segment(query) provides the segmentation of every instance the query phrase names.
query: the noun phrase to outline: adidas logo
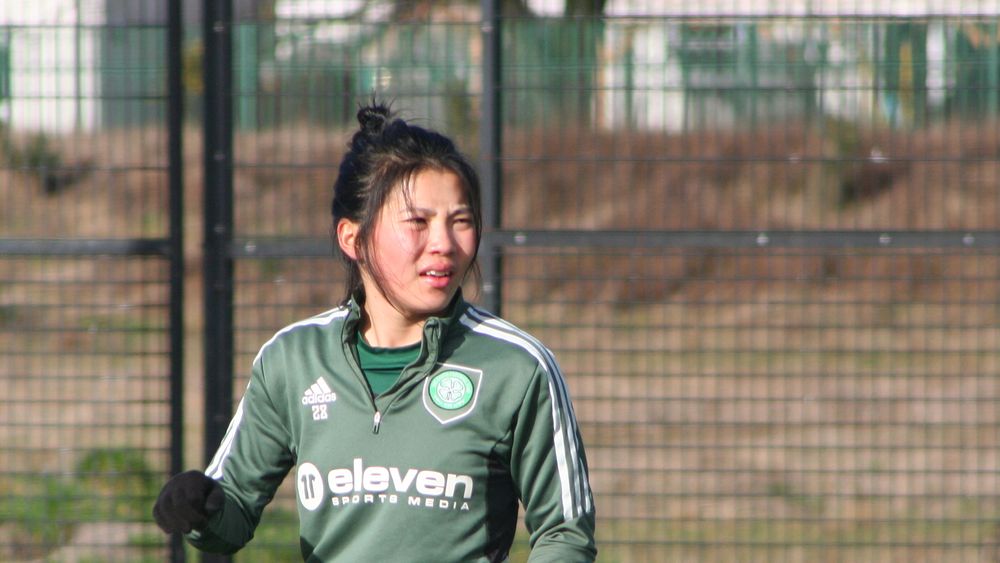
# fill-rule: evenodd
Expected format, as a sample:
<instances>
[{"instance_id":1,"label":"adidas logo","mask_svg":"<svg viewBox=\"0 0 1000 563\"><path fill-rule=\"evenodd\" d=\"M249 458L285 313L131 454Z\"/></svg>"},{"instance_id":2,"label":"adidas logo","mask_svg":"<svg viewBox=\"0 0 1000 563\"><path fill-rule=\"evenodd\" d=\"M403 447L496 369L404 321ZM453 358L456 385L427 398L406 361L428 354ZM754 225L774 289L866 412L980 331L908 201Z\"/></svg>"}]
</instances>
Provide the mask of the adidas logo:
<instances>
[{"instance_id":1,"label":"adidas logo","mask_svg":"<svg viewBox=\"0 0 1000 563\"><path fill-rule=\"evenodd\" d=\"M331 403L337 400L336 395L321 376L304 393L302 400L302 405L313 405Z\"/></svg>"}]
</instances>

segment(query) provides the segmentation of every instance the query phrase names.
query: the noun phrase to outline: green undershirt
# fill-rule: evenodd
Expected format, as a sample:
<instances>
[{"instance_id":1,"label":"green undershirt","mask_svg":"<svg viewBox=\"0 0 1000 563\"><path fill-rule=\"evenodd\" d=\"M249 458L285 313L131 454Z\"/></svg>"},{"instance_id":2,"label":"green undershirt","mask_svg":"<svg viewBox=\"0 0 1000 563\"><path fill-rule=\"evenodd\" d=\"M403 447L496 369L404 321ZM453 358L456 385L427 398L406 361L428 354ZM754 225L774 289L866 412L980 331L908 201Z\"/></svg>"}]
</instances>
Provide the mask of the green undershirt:
<instances>
[{"instance_id":1,"label":"green undershirt","mask_svg":"<svg viewBox=\"0 0 1000 563\"><path fill-rule=\"evenodd\" d=\"M388 390L396 381L405 367L417 359L420 351L420 342L397 348L388 348L372 347L365 342L362 336L358 333L357 345L358 360L362 371L374 395L378 395Z\"/></svg>"}]
</instances>

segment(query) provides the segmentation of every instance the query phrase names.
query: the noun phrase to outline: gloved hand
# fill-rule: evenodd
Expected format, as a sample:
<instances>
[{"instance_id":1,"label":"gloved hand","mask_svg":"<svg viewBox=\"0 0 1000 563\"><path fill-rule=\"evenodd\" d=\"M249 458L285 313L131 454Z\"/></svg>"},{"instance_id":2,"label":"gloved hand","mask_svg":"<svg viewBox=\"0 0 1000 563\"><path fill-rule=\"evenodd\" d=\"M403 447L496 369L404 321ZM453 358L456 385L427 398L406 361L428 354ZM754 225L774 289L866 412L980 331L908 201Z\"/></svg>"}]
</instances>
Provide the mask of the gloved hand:
<instances>
[{"instance_id":1,"label":"gloved hand","mask_svg":"<svg viewBox=\"0 0 1000 563\"><path fill-rule=\"evenodd\" d=\"M199 529L207 523L210 516L217 512L223 507L225 495L220 484L196 469L179 474L169 479L162 489L153 508L153 515L159 527L166 533L180 532L187 533L194 529Z\"/></svg>"}]
</instances>

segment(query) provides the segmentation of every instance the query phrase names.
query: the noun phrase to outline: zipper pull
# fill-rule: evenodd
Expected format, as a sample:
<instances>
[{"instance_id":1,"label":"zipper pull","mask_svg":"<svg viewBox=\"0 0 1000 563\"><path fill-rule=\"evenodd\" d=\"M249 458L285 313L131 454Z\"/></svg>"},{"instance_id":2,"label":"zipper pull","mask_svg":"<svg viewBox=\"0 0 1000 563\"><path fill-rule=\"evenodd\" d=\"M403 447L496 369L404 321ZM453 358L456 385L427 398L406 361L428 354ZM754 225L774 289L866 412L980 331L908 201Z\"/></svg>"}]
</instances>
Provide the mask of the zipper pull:
<instances>
[{"instance_id":1,"label":"zipper pull","mask_svg":"<svg viewBox=\"0 0 1000 563\"><path fill-rule=\"evenodd\" d=\"M382 416L381 412L376 410L373 421L373 434L378 434Z\"/></svg>"}]
</instances>

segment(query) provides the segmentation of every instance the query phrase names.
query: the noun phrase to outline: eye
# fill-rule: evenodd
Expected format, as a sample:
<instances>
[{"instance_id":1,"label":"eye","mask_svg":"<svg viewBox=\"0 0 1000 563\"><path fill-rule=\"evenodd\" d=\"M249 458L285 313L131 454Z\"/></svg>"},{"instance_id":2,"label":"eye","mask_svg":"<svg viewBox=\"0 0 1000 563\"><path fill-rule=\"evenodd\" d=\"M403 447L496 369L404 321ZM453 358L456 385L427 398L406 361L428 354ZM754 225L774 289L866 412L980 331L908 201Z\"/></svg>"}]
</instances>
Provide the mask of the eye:
<instances>
[{"instance_id":1,"label":"eye","mask_svg":"<svg viewBox=\"0 0 1000 563\"><path fill-rule=\"evenodd\" d=\"M426 226L427 222L426 218L419 216L411 216L406 218L404 222L414 227L419 227Z\"/></svg>"}]
</instances>

